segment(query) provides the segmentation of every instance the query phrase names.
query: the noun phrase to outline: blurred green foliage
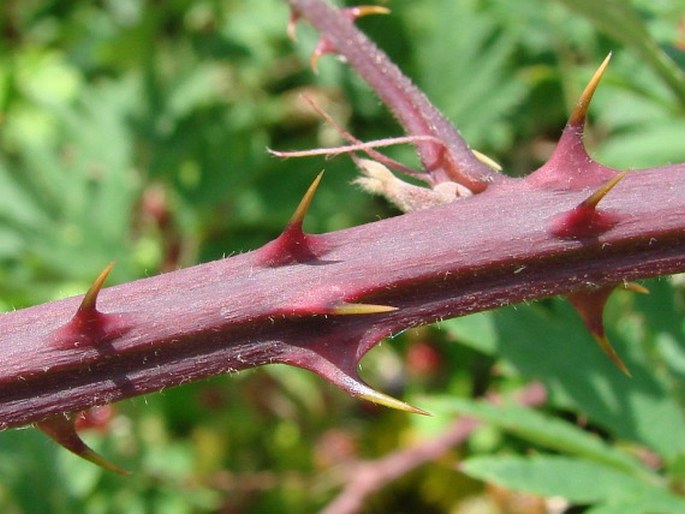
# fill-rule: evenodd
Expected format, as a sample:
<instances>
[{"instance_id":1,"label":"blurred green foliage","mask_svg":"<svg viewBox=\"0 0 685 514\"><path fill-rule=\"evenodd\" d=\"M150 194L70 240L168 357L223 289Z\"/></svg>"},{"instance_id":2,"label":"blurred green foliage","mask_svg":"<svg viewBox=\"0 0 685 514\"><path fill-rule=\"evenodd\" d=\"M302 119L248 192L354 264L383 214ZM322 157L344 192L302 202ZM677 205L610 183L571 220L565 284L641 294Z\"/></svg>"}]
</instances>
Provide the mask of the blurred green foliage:
<instances>
[{"instance_id":1,"label":"blurred green foliage","mask_svg":"<svg viewBox=\"0 0 685 514\"><path fill-rule=\"evenodd\" d=\"M464 447L371 496L367 512L469 512L474 498L483 500L493 514L499 512L489 482L566 499L595 513L684 512L685 460L683 381L685 374L684 296L682 282L652 281L650 297L615 296L607 313L609 334L636 378L628 381L602 356L569 307L557 300L445 322L440 327L409 331L376 349L364 362L363 375L384 391L411 398L438 414L431 420L390 412L351 400L305 371L272 366L123 402L99 428L83 432L89 443L115 461L136 471L133 479L112 476L66 452L32 429L0 433L0 511L8 513L152 513L315 512L327 504L345 482L341 470L360 459L373 459L439 433L459 412L478 416L487 422ZM379 200L364 196L347 183L356 175L349 159L279 161L265 150L339 145L341 139L299 99L305 93L363 140L402 133L368 88L339 60L325 56L315 76L306 65L317 34L301 23L295 44L286 38L287 9L283 0L101 1L6 0L0 6L0 304L6 311L82 292L108 261L118 261L111 282L125 281L255 248L276 236L316 172L323 167L328 171L306 224L312 232L330 231L397 214ZM587 78L610 49L615 57L592 106L588 140L592 153L605 163L623 169L685 161L685 125L683 4L678 0L587 2L532 0L394 0L392 16L365 18L358 22L425 91L475 147L497 159L512 175L526 173L545 160ZM471 398L490 392L508 393L535 378L545 384L551 396L544 414L511 406L497 413ZM415 166L412 148L392 148L390 155ZM459 455L469 457L460 472L456 467Z\"/></svg>"}]
</instances>

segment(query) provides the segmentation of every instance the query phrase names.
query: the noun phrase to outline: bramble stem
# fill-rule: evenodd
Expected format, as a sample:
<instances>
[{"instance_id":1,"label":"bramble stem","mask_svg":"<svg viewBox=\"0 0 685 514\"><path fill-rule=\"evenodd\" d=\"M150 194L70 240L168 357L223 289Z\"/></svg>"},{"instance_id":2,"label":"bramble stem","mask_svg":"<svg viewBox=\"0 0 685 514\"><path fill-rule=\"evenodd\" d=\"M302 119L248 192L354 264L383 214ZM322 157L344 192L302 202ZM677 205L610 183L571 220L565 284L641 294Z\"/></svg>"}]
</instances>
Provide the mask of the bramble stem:
<instances>
[{"instance_id":1,"label":"bramble stem","mask_svg":"<svg viewBox=\"0 0 685 514\"><path fill-rule=\"evenodd\" d=\"M535 187L524 181L502 183L479 195L447 205L313 237L327 251L316 260L273 267L259 265L257 251L101 290L98 300L99 309L127 330L99 345L63 349L52 344L52 336L79 309L79 297L3 314L0 319L0 429L30 423L63 411L74 411L226 372L284 360L297 365L300 352L344 355L354 362L381 338L400 329L504 305L566 293L592 285L596 286L685 271L685 164L628 173L600 205L624 221L596 238L579 241L556 238L549 230L549 221L585 200L589 191L559 191ZM351 316L305 315L309 305L334 304L341 301L395 306L396 312Z\"/></svg>"}]
</instances>

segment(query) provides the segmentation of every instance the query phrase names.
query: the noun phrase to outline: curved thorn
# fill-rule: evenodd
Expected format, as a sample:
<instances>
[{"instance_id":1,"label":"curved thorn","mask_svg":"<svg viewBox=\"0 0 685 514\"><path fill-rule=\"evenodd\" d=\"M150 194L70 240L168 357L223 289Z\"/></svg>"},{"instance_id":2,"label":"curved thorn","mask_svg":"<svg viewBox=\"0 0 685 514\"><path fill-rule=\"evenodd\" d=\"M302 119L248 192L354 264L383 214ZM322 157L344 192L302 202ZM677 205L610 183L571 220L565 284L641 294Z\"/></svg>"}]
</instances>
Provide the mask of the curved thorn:
<instances>
[{"instance_id":1,"label":"curved thorn","mask_svg":"<svg viewBox=\"0 0 685 514\"><path fill-rule=\"evenodd\" d=\"M617 285L608 285L597 289L583 290L571 294L566 296L581 317L586 327L601 349L623 373L630 377L631 375L629 371L614 349L605 333L603 321L603 314L604 308L609 297Z\"/></svg>"},{"instance_id":2,"label":"curved thorn","mask_svg":"<svg viewBox=\"0 0 685 514\"><path fill-rule=\"evenodd\" d=\"M606 334L592 333L592 335L602 350L623 373L627 376L632 378L632 375L626 366L616 352L610 342Z\"/></svg>"},{"instance_id":3,"label":"curved thorn","mask_svg":"<svg viewBox=\"0 0 685 514\"><path fill-rule=\"evenodd\" d=\"M295 42L297 41L296 28L297 23L299 19L299 15L295 11L291 11L291 16L290 16L286 31L288 36L291 41Z\"/></svg>"},{"instance_id":4,"label":"curved thorn","mask_svg":"<svg viewBox=\"0 0 685 514\"><path fill-rule=\"evenodd\" d=\"M650 292L647 288L640 284L636 282L624 282L621 287L625 290L640 294L650 294Z\"/></svg>"},{"instance_id":5,"label":"curved thorn","mask_svg":"<svg viewBox=\"0 0 685 514\"><path fill-rule=\"evenodd\" d=\"M618 183L618 182L624 178L627 172L624 171L619 173L614 177L608 181L604 184L590 196L580 204L583 206L589 208L595 208L600 201L612 190Z\"/></svg>"},{"instance_id":6,"label":"curved thorn","mask_svg":"<svg viewBox=\"0 0 685 514\"><path fill-rule=\"evenodd\" d=\"M315 75L318 75L318 62L320 58L324 53L323 51L318 50L318 46L311 55L309 65L310 63L310 67Z\"/></svg>"},{"instance_id":7,"label":"curved thorn","mask_svg":"<svg viewBox=\"0 0 685 514\"><path fill-rule=\"evenodd\" d=\"M581 95L569 118L568 123L571 125L581 125L584 123L590 103L597 87L608 65L612 55L611 51L595 72L587 85Z\"/></svg>"},{"instance_id":8,"label":"curved thorn","mask_svg":"<svg viewBox=\"0 0 685 514\"><path fill-rule=\"evenodd\" d=\"M470 150L478 160L483 163L487 165L493 169L497 171L502 171L502 166L493 159L487 155L483 153L473 149Z\"/></svg>"},{"instance_id":9,"label":"curved thorn","mask_svg":"<svg viewBox=\"0 0 685 514\"><path fill-rule=\"evenodd\" d=\"M76 431L75 422L71 415L63 414L58 414L43 421L36 424L36 427L61 446L80 457L107 470L123 475L129 475L131 472L120 467L108 461L85 444Z\"/></svg>"},{"instance_id":10,"label":"curved thorn","mask_svg":"<svg viewBox=\"0 0 685 514\"><path fill-rule=\"evenodd\" d=\"M351 7L345 10L347 11L353 19L369 15L384 14L388 14L391 12L389 8L381 6L373 5L365 5L361 6Z\"/></svg>"},{"instance_id":11,"label":"curved thorn","mask_svg":"<svg viewBox=\"0 0 685 514\"><path fill-rule=\"evenodd\" d=\"M79 307L78 311L91 311L96 309L96 305L97 297L104 284L115 264L114 262L110 262L99 275L92 284L86 293Z\"/></svg>"},{"instance_id":12,"label":"curved thorn","mask_svg":"<svg viewBox=\"0 0 685 514\"><path fill-rule=\"evenodd\" d=\"M371 304L355 303L341 303L331 308L330 313L336 315L361 315L383 313L391 312L399 309L392 306Z\"/></svg>"},{"instance_id":13,"label":"curved thorn","mask_svg":"<svg viewBox=\"0 0 685 514\"><path fill-rule=\"evenodd\" d=\"M289 226L296 225L301 226L305 216L310 206L312 200L320 182L323 176L323 170L316 177L306 192L288 223Z\"/></svg>"},{"instance_id":14,"label":"curved thorn","mask_svg":"<svg viewBox=\"0 0 685 514\"><path fill-rule=\"evenodd\" d=\"M351 394L358 398L363 399L382 406L405 412L428 416L432 416L429 412L414 406L373 389L362 382L358 382L355 386L355 391Z\"/></svg>"}]
</instances>

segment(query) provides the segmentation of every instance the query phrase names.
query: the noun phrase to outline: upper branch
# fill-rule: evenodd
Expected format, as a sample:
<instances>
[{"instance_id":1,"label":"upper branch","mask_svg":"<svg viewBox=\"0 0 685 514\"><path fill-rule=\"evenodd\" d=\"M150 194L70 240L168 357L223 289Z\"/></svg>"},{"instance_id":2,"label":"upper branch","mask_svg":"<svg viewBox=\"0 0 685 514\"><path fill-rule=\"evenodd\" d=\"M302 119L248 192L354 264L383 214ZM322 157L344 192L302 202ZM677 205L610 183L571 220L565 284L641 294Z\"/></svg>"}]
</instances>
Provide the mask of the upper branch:
<instances>
[{"instance_id":1,"label":"upper branch","mask_svg":"<svg viewBox=\"0 0 685 514\"><path fill-rule=\"evenodd\" d=\"M426 96L388 59L387 55L354 26L351 20L321 0L288 0L293 10L311 23L336 50L374 90L402 125L408 135L421 136L435 136L442 144L424 141L415 143L425 171L438 182L452 181L462 185L474 192L481 192L491 182L503 176L476 158L457 130L430 102Z\"/></svg>"}]
</instances>

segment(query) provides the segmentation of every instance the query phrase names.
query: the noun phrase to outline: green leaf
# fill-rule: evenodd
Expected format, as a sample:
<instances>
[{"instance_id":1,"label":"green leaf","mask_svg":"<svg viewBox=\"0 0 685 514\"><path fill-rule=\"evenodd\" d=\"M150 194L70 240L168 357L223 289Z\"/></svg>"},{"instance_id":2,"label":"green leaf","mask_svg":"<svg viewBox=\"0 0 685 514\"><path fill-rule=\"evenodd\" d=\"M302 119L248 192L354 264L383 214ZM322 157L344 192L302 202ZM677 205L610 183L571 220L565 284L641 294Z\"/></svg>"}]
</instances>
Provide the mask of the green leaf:
<instances>
[{"instance_id":1,"label":"green leaf","mask_svg":"<svg viewBox=\"0 0 685 514\"><path fill-rule=\"evenodd\" d=\"M620 450L608 444L595 435L587 432L565 421L537 412L530 408L512 404L499 405L459 398L441 398L428 400L425 405L428 410L435 413L442 412L476 417L538 445L554 450L595 461L641 478L654 477L649 471L636 460Z\"/></svg>"},{"instance_id":2,"label":"green leaf","mask_svg":"<svg viewBox=\"0 0 685 514\"><path fill-rule=\"evenodd\" d=\"M496 328L492 312L483 312L440 322L439 326L458 342L488 355L494 354L496 350L498 334Z\"/></svg>"},{"instance_id":3,"label":"green leaf","mask_svg":"<svg viewBox=\"0 0 685 514\"><path fill-rule=\"evenodd\" d=\"M685 120L664 119L661 123L644 125L622 133L612 135L611 139L602 145L602 149L599 155L600 161L609 163L620 168L641 168L650 166L655 163L672 162L679 162L685 153L682 142L685 138Z\"/></svg>"},{"instance_id":4,"label":"green leaf","mask_svg":"<svg viewBox=\"0 0 685 514\"><path fill-rule=\"evenodd\" d=\"M613 60L608 79L601 87L601 101L596 104L592 108L598 122L607 135L592 152L601 163L620 169L636 169L685 161L685 148L682 143L685 138L685 111L653 71L645 68L643 60L636 56L621 52Z\"/></svg>"},{"instance_id":5,"label":"green leaf","mask_svg":"<svg viewBox=\"0 0 685 514\"><path fill-rule=\"evenodd\" d=\"M675 428L685 426L685 417L678 403L655 373L652 364L641 349L640 330L627 318L623 320L624 327L620 334L610 331L609 337L633 374L632 378L624 377L601 351L582 325L575 311L564 301L552 301L553 309L544 309L540 305L523 308L512 308L497 310L494 315L499 334L497 354L524 376L541 380L547 388L553 404L586 414L591 421L604 427L617 437L645 444L669 459L685 451L685 432Z\"/></svg>"},{"instance_id":6,"label":"green leaf","mask_svg":"<svg viewBox=\"0 0 685 514\"><path fill-rule=\"evenodd\" d=\"M422 88L448 118L455 121L469 143L475 147L501 147L509 142L509 129L505 123L506 117L516 109L525 94L525 87L521 81L513 80L513 75L507 72L514 48L514 38L500 26L490 16L483 14L475 1L432 0L428 2L417 2L407 6L410 14L407 19L413 37L419 37L421 41L415 59L418 73L415 78Z\"/></svg>"},{"instance_id":7,"label":"green leaf","mask_svg":"<svg viewBox=\"0 0 685 514\"><path fill-rule=\"evenodd\" d=\"M669 56L651 37L644 22L630 2L623 0L558 0L570 10L582 15L592 22L597 28L624 45L630 47L640 55L661 77L679 99L681 105L685 107L685 74Z\"/></svg>"},{"instance_id":8,"label":"green leaf","mask_svg":"<svg viewBox=\"0 0 685 514\"><path fill-rule=\"evenodd\" d=\"M618 502L607 504L598 505L587 510L584 514L682 514L685 508L685 502L681 499L674 496L668 493L654 491L646 494L646 498L638 498L623 502Z\"/></svg>"},{"instance_id":9,"label":"green leaf","mask_svg":"<svg viewBox=\"0 0 685 514\"><path fill-rule=\"evenodd\" d=\"M529 458L516 456L480 457L468 459L462 464L461 469L470 476L499 484L512 489L526 491L545 496L561 496L573 502L582 503L591 503L632 498L644 492L648 487L644 483L616 470L600 464L580 459L552 456L537 456Z\"/></svg>"}]
</instances>

